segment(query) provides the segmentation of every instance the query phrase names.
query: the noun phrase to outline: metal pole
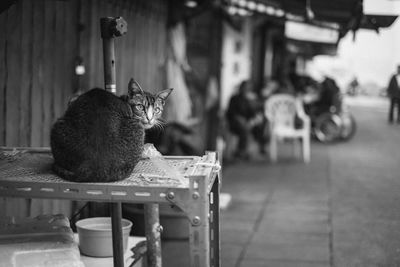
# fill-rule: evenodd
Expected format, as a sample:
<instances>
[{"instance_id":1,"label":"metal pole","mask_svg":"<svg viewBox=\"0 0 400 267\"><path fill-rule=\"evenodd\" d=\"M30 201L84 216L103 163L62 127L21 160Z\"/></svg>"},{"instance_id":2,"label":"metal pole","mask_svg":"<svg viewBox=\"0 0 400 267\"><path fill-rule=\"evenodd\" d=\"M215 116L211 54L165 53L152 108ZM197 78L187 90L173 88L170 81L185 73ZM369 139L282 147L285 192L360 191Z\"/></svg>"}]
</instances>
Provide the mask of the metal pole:
<instances>
[{"instance_id":1,"label":"metal pole","mask_svg":"<svg viewBox=\"0 0 400 267\"><path fill-rule=\"evenodd\" d=\"M112 92L112 93L116 93L116 80L115 57L115 53L114 38L121 36L127 32L127 23L123 18L119 17L115 18L111 17L100 18L101 35L103 42L103 51L104 73L104 77L105 89Z\"/></svg>"},{"instance_id":2,"label":"metal pole","mask_svg":"<svg viewBox=\"0 0 400 267\"><path fill-rule=\"evenodd\" d=\"M100 19L101 35L103 42L104 77L105 86L105 90L116 93L116 81L115 58L114 38L122 35L127 32L127 23L120 17L116 18L108 17ZM122 232L122 211L121 202L111 203L112 230L113 252L113 259L114 267L124 267L123 233Z\"/></svg>"},{"instance_id":3,"label":"metal pole","mask_svg":"<svg viewBox=\"0 0 400 267\"><path fill-rule=\"evenodd\" d=\"M159 222L159 204L145 204L144 207L145 229L146 238L147 242L147 267L162 267L161 246L161 236L162 228Z\"/></svg>"},{"instance_id":4,"label":"metal pole","mask_svg":"<svg viewBox=\"0 0 400 267\"><path fill-rule=\"evenodd\" d=\"M112 231L113 253L113 262L115 267L124 267L124 254L123 243L122 220L122 211L121 202L116 202L118 203L111 203L111 209Z\"/></svg>"},{"instance_id":5,"label":"metal pole","mask_svg":"<svg viewBox=\"0 0 400 267\"><path fill-rule=\"evenodd\" d=\"M104 71L104 75L105 89L115 94L116 92L116 80L115 59L115 47L114 43L115 43L113 38L109 38L111 39L103 39L103 53Z\"/></svg>"}]
</instances>

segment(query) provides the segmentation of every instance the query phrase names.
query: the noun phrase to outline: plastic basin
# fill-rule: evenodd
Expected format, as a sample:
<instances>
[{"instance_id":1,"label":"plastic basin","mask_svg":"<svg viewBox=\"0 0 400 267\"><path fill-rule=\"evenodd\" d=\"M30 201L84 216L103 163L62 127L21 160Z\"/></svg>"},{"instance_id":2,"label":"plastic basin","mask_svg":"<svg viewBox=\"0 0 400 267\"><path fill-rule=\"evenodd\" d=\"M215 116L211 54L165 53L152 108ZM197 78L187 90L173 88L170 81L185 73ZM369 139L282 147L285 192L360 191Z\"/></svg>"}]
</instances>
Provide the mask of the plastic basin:
<instances>
[{"instance_id":1,"label":"plastic basin","mask_svg":"<svg viewBox=\"0 0 400 267\"><path fill-rule=\"evenodd\" d=\"M113 256L112 238L112 234L111 217L94 217L96 218L91 218L80 220L76 223L77 230L79 238L79 245L81 253L93 257L109 257ZM126 251L129 234L132 227L132 222L126 219L122 219L123 239L123 243L124 251Z\"/></svg>"}]
</instances>

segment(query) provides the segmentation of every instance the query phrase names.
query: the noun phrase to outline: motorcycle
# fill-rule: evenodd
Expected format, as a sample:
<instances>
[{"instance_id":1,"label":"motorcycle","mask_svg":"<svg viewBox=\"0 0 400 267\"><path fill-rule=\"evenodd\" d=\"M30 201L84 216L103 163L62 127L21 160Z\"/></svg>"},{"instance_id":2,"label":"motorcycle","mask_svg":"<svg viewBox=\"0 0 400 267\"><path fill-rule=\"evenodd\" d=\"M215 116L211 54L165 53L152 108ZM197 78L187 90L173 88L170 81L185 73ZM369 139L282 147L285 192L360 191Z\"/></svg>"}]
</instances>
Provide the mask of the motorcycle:
<instances>
[{"instance_id":1,"label":"motorcycle","mask_svg":"<svg viewBox=\"0 0 400 267\"><path fill-rule=\"evenodd\" d=\"M313 136L319 141L323 143L329 143L337 141L347 141L353 138L356 132L357 126L355 118L351 113L348 107L344 102L343 95L339 93L339 91L333 80L328 79L322 83L322 89L329 93L322 93L322 99L326 95L332 100L328 101L324 101L322 105L320 100L305 105L306 113L310 116ZM331 88L335 88L332 91Z\"/></svg>"}]
</instances>

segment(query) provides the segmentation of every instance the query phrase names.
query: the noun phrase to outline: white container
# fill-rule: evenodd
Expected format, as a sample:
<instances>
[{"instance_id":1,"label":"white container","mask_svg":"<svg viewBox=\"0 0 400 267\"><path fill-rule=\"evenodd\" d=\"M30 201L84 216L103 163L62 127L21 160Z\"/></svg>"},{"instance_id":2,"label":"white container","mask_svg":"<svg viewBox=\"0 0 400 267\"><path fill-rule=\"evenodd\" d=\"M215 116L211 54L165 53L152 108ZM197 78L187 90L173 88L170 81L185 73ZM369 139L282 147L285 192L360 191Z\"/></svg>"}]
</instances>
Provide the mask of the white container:
<instances>
[{"instance_id":1,"label":"white container","mask_svg":"<svg viewBox=\"0 0 400 267\"><path fill-rule=\"evenodd\" d=\"M111 217L96 217L95 218L91 218L80 220L76 223L77 230L79 237L79 245L81 253L88 256L97 257L109 257L113 256L112 235ZM130 231L133 223L126 219L122 219L123 242L124 252L127 248L127 244Z\"/></svg>"}]
</instances>

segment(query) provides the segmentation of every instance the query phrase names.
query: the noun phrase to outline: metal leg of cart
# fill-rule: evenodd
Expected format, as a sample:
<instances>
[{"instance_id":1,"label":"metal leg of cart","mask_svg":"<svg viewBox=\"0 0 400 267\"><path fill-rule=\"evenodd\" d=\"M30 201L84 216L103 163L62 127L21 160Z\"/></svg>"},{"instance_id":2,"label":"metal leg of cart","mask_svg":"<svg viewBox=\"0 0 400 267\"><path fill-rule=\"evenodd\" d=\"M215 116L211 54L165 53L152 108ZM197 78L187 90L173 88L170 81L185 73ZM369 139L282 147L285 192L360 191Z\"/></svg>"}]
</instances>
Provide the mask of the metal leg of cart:
<instances>
[{"instance_id":1,"label":"metal leg of cart","mask_svg":"<svg viewBox=\"0 0 400 267\"><path fill-rule=\"evenodd\" d=\"M210 258L210 267L221 267L220 256L220 222L219 224L220 216L220 205L219 201L220 187L219 177L215 178L211 191L210 198L210 249L211 253Z\"/></svg>"},{"instance_id":2,"label":"metal leg of cart","mask_svg":"<svg viewBox=\"0 0 400 267\"><path fill-rule=\"evenodd\" d=\"M112 203L111 206L112 227L112 231L113 253L113 259L114 267L124 267L124 256L123 243L122 220L122 211L121 202L116 202L118 203Z\"/></svg>"},{"instance_id":3,"label":"metal leg of cart","mask_svg":"<svg viewBox=\"0 0 400 267\"><path fill-rule=\"evenodd\" d=\"M146 238L147 242L147 267L162 267L161 242L161 234L162 228L159 222L159 204L145 204L144 207L145 231Z\"/></svg>"},{"instance_id":4,"label":"metal leg of cart","mask_svg":"<svg viewBox=\"0 0 400 267\"><path fill-rule=\"evenodd\" d=\"M189 216L191 223L189 224L190 260L190 267L204 267L209 266L218 267L220 266L219 219L219 183L218 176L214 181L211 193L207 195L208 180L203 176L194 176L190 178L190 202L192 202L189 206Z\"/></svg>"},{"instance_id":5,"label":"metal leg of cart","mask_svg":"<svg viewBox=\"0 0 400 267\"><path fill-rule=\"evenodd\" d=\"M190 200L193 204L189 205L190 209L188 215L190 220L189 227L190 256L190 267L204 267L209 266L210 260L210 250L209 243L210 239L209 230L209 220L208 216L209 212L209 200L207 192L207 187L204 176L191 176L190 181L189 190L191 195Z\"/></svg>"}]
</instances>

